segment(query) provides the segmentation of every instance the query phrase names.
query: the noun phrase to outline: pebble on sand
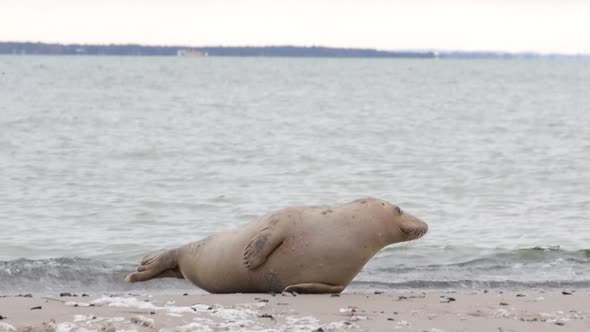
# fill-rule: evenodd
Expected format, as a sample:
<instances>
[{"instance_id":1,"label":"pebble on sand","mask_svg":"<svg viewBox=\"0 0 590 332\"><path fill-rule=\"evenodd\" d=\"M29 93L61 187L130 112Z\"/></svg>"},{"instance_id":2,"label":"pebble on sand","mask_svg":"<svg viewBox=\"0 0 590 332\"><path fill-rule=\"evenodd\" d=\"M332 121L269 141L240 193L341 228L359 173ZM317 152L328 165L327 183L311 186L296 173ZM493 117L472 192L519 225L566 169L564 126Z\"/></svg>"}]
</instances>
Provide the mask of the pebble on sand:
<instances>
[{"instance_id":1,"label":"pebble on sand","mask_svg":"<svg viewBox=\"0 0 590 332\"><path fill-rule=\"evenodd\" d=\"M453 297L443 297L445 296L441 297L440 302L441 303L449 303L457 300Z\"/></svg>"}]
</instances>

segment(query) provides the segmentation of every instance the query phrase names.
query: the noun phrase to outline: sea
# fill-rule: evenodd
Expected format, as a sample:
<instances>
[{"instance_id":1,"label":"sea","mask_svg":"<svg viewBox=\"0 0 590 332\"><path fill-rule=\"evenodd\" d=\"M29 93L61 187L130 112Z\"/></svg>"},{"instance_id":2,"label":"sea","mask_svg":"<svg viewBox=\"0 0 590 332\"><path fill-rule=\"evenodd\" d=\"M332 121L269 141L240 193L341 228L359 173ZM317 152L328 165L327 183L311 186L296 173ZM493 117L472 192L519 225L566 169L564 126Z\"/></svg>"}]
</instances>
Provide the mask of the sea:
<instances>
[{"instance_id":1,"label":"sea","mask_svg":"<svg viewBox=\"0 0 590 332\"><path fill-rule=\"evenodd\" d=\"M204 293L189 282L170 278L130 285L123 280L145 254L191 242L245 224L270 211L289 206L334 205L365 197L384 198L429 223L430 231L423 239L384 247L364 268L345 291L470 291L524 289L590 289L590 61L573 59L481 60L292 58L56 56L1 56L0 61L0 295L84 292L91 294L125 292Z\"/></svg>"}]
</instances>

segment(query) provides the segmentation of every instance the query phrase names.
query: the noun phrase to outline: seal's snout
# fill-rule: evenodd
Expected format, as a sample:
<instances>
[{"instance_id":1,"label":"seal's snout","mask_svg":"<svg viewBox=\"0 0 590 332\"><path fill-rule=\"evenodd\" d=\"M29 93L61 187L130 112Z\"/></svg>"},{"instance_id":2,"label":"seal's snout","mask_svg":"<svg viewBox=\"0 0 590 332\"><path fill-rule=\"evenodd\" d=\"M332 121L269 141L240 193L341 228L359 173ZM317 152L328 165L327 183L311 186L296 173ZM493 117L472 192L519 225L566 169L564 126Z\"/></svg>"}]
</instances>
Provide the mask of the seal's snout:
<instances>
[{"instance_id":1,"label":"seal's snout","mask_svg":"<svg viewBox=\"0 0 590 332\"><path fill-rule=\"evenodd\" d=\"M407 236L406 241L409 241L418 239L425 235L428 231L428 226L425 222L421 220L416 218L412 218L412 220L409 220L401 225L400 230Z\"/></svg>"}]
</instances>

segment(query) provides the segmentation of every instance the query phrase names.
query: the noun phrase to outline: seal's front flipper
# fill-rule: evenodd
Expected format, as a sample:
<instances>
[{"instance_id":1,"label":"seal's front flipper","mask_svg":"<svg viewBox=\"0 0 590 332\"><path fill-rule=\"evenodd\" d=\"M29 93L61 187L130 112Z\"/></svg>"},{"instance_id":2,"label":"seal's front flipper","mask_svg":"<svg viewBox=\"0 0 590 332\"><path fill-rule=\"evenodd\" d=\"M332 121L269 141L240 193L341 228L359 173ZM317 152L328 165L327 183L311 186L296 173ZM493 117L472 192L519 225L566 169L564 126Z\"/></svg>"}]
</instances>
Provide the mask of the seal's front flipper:
<instances>
[{"instance_id":1,"label":"seal's front flipper","mask_svg":"<svg viewBox=\"0 0 590 332\"><path fill-rule=\"evenodd\" d=\"M288 286L282 291L285 292L309 293L339 293L344 290L345 286L333 285L326 284L322 283L302 283L300 284L296 284Z\"/></svg>"},{"instance_id":2,"label":"seal's front flipper","mask_svg":"<svg viewBox=\"0 0 590 332\"><path fill-rule=\"evenodd\" d=\"M166 251L146 256L141 262L136 272L130 274L124 279L129 282L135 282L144 281L155 278L166 277L177 277L177 273L175 272L178 268L178 250L176 249Z\"/></svg>"},{"instance_id":3,"label":"seal's front flipper","mask_svg":"<svg viewBox=\"0 0 590 332\"><path fill-rule=\"evenodd\" d=\"M249 241L244 250L243 259L244 264L248 269L253 270L265 263L267 259L279 245L283 242L284 238L283 233L275 228L266 227Z\"/></svg>"}]
</instances>

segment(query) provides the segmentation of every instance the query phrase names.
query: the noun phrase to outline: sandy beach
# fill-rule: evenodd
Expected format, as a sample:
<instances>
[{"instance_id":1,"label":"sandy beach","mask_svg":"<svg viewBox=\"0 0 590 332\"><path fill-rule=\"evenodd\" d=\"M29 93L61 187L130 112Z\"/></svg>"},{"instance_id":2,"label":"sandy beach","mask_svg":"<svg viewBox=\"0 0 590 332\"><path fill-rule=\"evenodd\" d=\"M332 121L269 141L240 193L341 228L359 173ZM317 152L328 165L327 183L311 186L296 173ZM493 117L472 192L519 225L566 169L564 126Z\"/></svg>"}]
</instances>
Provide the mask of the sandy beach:
<instances>
[{"instance_id":1,"label":"sandy beach","mask_svg":"<svg viewBox=\"0 0 590 332\"><path fill-rule=\"evenodd\" d=\"M389 331L393 330L408 331L448 332L453 331L491 331L498 332L521 331L590 331L590 290L580 290L576 292L546 291L455 293L348 293L337 295L255 294L203 295L158 295L122 294L95 296L21 296L0 298L0 331L231 331Z\"/></svg>"}]
</instances>

